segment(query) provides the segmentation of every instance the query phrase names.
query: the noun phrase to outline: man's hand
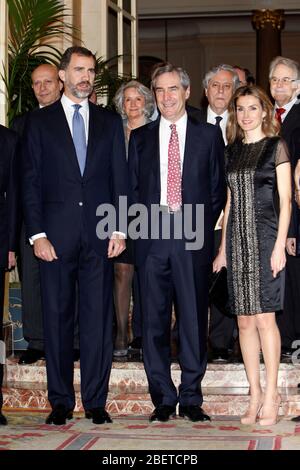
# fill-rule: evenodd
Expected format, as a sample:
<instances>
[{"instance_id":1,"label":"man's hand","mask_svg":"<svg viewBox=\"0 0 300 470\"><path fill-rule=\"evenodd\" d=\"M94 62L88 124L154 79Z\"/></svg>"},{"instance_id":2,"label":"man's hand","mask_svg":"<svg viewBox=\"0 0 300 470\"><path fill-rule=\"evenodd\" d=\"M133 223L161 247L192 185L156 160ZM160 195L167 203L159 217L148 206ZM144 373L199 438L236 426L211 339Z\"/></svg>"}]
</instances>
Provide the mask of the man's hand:
<instances>
[{"instance_id":1,"label":"man's hand","mask_svg":"<svg viewBox=\"0 0 300 470\"><path fill-rule=\"evenodd\" d=\"M296 256L296 238L288 238L286 244L286 249L289 255L294 256Z\"/></svg>"},{"instance_id":2,"label":"man's hand","mask_svg":"<svg viewBox=\"0 0 300 470\"><path fill-rule=\"evenodd\" d=\"M47 238L43 237L44 238L39 238L34 241L34 246L33 244L34 252L35 256L44 261L46 261L50 262L54 260L58 259L55 250L53 246Z\"/></svg>"},{"instance_id":3,"label":"man's hand","mask_svg":"<svg viewBox=\"0 0 300 470\"><path fill-rule=\"evenodd\" d=\"M11 269L16 266L16 263L15 252L9 251L8 256L8 269Z\"/></svg>"},{"instance_id":4,"label":"man's hand","mask_svg":"<svg viewBox=\"0 0 300 470\"><path fill-rule=\"evenodd\" d=\"M126 244L125 240L123 236L119 234L113 234L112 237L109 242L108 249L108 258L111 258L119 256L126 248Z\"/></svg>"}]
</instances>

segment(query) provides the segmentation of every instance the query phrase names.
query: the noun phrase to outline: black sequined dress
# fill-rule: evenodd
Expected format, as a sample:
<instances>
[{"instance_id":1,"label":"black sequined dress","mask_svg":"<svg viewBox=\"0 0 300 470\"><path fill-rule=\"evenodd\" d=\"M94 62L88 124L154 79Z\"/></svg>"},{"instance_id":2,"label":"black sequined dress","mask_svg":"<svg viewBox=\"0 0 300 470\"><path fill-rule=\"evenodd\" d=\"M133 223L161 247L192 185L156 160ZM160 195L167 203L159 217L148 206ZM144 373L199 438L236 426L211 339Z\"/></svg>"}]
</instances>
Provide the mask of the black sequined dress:
<instances>
[{"instance_id":1,"label":"black sequined dress","mask_svg":"<svg viewBox=\"0 0 300 470\"><path fill-rule=\"evenodd\" d=\"M229 298L231 307L231 313L238 315L250 315L267 312L273 312L282 309L284 289L284 271L281 271L277 277L273 279L270 263L271 254L277 237L278 221L278 198L276 180L276 166L289 161L288 155L285 144L279 137L265 138L252 144L247 144L237 141L226 148L226 171L227 183L231 192L231 205L228 220L226 238L226 248Z\"/></svg>"}]
</instances>

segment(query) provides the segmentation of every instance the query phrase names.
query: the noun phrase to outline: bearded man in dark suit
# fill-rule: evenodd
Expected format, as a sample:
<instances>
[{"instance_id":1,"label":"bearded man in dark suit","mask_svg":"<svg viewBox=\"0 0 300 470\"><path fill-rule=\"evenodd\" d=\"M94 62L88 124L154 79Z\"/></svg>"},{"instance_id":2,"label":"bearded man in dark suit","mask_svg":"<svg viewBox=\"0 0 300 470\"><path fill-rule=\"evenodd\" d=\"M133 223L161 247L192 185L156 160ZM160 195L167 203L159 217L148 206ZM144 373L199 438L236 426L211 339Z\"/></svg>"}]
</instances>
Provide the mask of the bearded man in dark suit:
<instances>
[{"instance_id":1,"label":"bearded man in dark suit","mask_svg":"<svg viewBox=\"0 0 300 470\"><path fill-rule=\"evenodd\" d=\"M71 47L63 54L59 68L59 76L64 84L64 93L60 101L30 114L24 134L23 183L23 195L25 222L27 234L33 244L35 254L40 260L48 393L52 411L46 420L47 424L61 425L72 418L75 405L75 394L73 384L73 341L76 288L78 284L78 306L80 341L81 396L87 419L91 418L96 425L112 421L105 408L112 358L112 317L113 313L112 290L112 258L119 255L125 248L124 236L118 232L110 234L110 238L99 239L95 229L99 220L96 213L100 205L107 204L115 208L118 221L119 196L127 196L128 184L124 135L120 117L89 102L88 97L92 92L95 75L96 57L84 47Z\"/></svg>"}]
</instances>

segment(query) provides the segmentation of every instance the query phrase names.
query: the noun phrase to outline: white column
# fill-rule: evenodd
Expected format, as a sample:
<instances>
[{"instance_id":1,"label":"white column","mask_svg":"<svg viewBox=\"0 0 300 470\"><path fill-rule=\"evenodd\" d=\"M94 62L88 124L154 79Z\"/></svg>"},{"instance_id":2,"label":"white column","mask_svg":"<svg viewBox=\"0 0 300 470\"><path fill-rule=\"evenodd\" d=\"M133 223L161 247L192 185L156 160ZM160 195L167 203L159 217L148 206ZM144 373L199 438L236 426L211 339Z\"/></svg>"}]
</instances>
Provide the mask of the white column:
<instances>
[{"instance_id":1,"label":"white column","mask_svg":"<svg viewBox=\"0 0 300 470\"><path fill-rule=\"evenodd\" d=\"M7 25L8 21L7 14L7 4L6 0L0 0L0 72L2 76L5 70L7 71L8 67L7 44ZM5 85L1 77L0 79L0 122L3 126L7 124L7 107L6 90Z\"/></svg>"}]
</instances>

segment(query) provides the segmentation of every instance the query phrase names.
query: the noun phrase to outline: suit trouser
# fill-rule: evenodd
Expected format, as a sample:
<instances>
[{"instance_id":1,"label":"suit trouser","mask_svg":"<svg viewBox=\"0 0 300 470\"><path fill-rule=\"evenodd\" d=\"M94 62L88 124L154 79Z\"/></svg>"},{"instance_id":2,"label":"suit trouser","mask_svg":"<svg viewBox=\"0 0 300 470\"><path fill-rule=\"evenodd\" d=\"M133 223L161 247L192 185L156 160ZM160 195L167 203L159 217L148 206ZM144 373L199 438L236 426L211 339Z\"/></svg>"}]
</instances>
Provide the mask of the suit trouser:
<instances>
[{"instance_id":1,"label":"suit trouser","mask_svg":"<svg viewBox=\"0 0 300 470\"><path fill-rule=\"evenodd\" d=\"M135 269L134 273L133 282L133 303L132 324L132 328L133 336L134 338L143 336L142 335L142 320L141 303L139 287L138 281L138 277L136 269Z\"/></svg>"},{"instance_id":2,"label":"suit trouser","mask_svg":"<svg viewBox=\"0 0 300 470\"><path fill-rule=\"evenodd\" d=\"M144 363L149 385L149 389L154 406L163 405L175 406L177 402L184 406L202 404L203 400L201 389L201 381L205 373L207 362L207 328L208 306L208 281L209 265L200 266L194 253L185 249L185 242L181 240L153 240L148 254L145 261L139 268L140 294L142 303L143 325L143 345ZM173 292L176 296L179 345L179 352L178 357L182 372L178 398L176 388L171 377L171 307Z\"/></svg>"},{"instance_id":3,"label":"suit trouser","mask_svg":"<svg viewBox=\"0 0 300 470\"><path fill-rule=\"evenodd\" d=\"M229 317L223 314L215 305L211 304L210 309L209 337L210 346L214 349L230 349L233 347L234 339L234 332L237 327L235 317ZM221 230L214 230L214 246L215 256L217 255L221 240Z\"/></svg>"},{"instance_id":4,"label":"suit trouser","mask_svg":"<svg viewBox=\"0 0 300 470\"><path fill-rule=\"evenodd\" d=\"M81 236L67 254L58 254L58 260L51 262L41 262L41 278L44 321L46 362L48 385L48 397L52 407L62 404L68 409L73 409L75 405L75 396L73 384L73 340L76 285L78 281L78 301L80 345L81 394L84 408L89 409L105 406L112 361L113 342L112 337L113 305L113 265L106 257L102 257L95 253L85 240L84 229Z\"/></svg>"},{"instance_id":5,"label":"suit trouser","mask_svg":"<svg viewBox=\"0 0 300 470\"><path fill-rule=\"evenodd\" d=\"M287 254L287 260L285 276L285 288L284 307L283 312L280 312L277 316L277 322L281 335L282 347L291 348L294 340L300 339L300 265L300 257L294 257Z\"/></svg>"},{"instance_id":6,"label":"suit trouser","mask_svg":"<svg viewBox=\"0 0 300 470\"><path fill-rule=\"evenodd\" d=\"M33 247L26 240L25 235L24 224L22 228L20 247L22 274L21 290L22 294L22 312L23 334L25 339L28 343L28 347L33 349L44 350L44 335L43 328L42 305L41 298L40 275L40 268L38 259L34 256Z\"/></svg>"},{"instance_id":7,"label":"suit trouser","mask_svg":"<svg viewBox=\"0 0 300 470\"><path fill-rule=\"evenodd\" d=\"M5 277L5 269L0 267L0 340L3 341L3 320L4 300ZM4 367L3 364L0 364L0 410L1 410L3 403L2 387L3 381L3 372Z\"/></svg>"},{"instance_id":8,"label":"suit trouser","mask_svg":"<svg viewBox=\"0 0 300 470\"><path fill-rule=\"evenodd\" d=\"M40 262L34 254L33 247L26 240L24 223L22 229L20 247L22 274L21 286L22 298L22 313L23 335L28 344L28 348L31 348L43 351L44 349L44 338L43 319L41 293L40 268ZM74 349L79 349L79 335L77 307L77 301L76 303L76 317L74 329Z\"/></svg>"}]
</instances>

